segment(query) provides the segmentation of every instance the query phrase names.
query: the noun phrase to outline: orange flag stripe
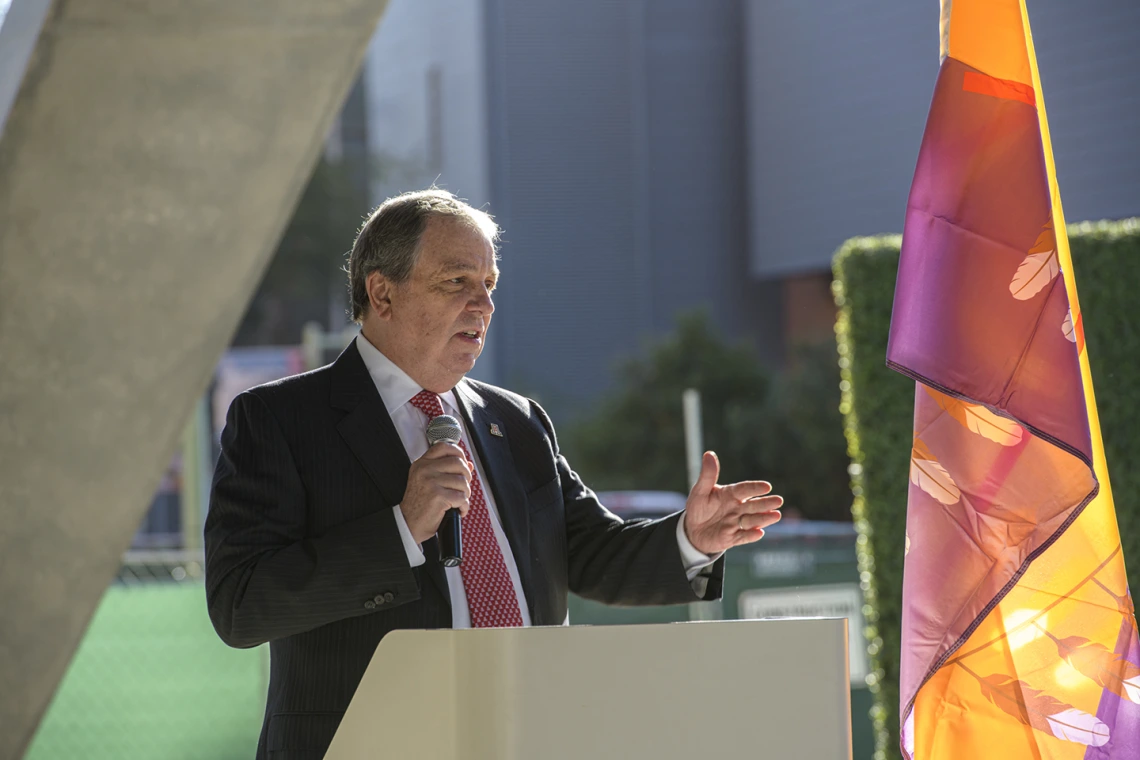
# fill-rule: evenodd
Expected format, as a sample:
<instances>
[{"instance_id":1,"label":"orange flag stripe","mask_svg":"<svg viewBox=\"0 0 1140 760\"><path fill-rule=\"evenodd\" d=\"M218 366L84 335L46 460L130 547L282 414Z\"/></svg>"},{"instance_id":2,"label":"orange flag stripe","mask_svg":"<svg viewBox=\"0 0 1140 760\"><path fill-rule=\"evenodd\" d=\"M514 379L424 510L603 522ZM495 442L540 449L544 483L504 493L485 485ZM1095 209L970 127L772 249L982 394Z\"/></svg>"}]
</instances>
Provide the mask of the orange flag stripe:
<instances>
[{"instance_id":1,"label":"orange flag stripe","mask_svg":"<svg viewBox=\"0 0 1140 760\"><path fill-rule=\"evenodd\" d=\"M1031 106L1036 106L1036 100L1033 88L1022 83L1001 79L977 72L968 71L964 73L963 86L964 91L977 93L998 98L1023 102Z\"/></svg>"}]
</instances>

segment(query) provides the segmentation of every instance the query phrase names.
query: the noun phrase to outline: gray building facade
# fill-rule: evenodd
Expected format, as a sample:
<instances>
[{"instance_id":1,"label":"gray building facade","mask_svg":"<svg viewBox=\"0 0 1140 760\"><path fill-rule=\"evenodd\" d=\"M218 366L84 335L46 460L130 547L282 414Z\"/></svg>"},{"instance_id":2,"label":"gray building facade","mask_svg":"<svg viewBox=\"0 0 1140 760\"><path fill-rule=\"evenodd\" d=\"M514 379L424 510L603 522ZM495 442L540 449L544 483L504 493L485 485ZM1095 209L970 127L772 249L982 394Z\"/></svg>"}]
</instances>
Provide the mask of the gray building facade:
<instances>
[{"instance_id":1,"label":"gray building facade","mask_svg":"<svg viewBox=\"0 0 1140 760\"><path fill-rule=\"evenodd\" d=\"M502 281L491 345L476 375L536 396L561 419L583 411L614 382L614 366L670 330L679 312L702 308L722 335L751 342L764 360L777 365L794 343L829 339L835 312L828 289L832 253L850 236L899 231L938 66L938 2L820 0L465 0L454 5L436 0L392 0L373 52L401 43L401 57L373 67L388 84L373 87L373 101L383 104L368 120L377 148L400 157L399 181L407 188L437 182L493 212L504 227ZM1063 197L1070 221L1140 215L1140 154L1134 142L1140 110L1140 50L1130 42L1140 20L1140 5L1124 0L1079 5L1060 0L1039 0L1030 4ZM392 75L391 66L422 66L424 73Z\"/></svg>"},{"instance_id":2,"label":"gray building facade","mask_svg":"<svg viewBox=\"0 0 1140 760\"><path fill-rule=\"evenodd\" d=\"M778 309L763 309L766 286L748 280L743 57L740 4L731 0L614 0L575 4L518 0L487 0L491 207L505 227L503 281L499 300L497 368L501 382L534 393L557 410L575 410L610 385L614 365L643 348L648 339L669 332L679 311L703 309L726 336L777 336Z\"/></svg>"},{"instance_id":3,"label":"gray building facade","mask_svg":"<svg viewBox=\"0 0 1140 760\"><path fill-rule=\"evenodd\" d=\"M851 236L901 231L907 197L939 65L938 3L879 0L851 3L840 0L751 0L746 3L751 266L753 276L764 279L827 270L834 249ZM1063 0L1029 0L1028 7L1052 137L1059 183L1068 221L1140 215L1140 49L1134 41L1140 26L1140 4L1132 0L1104 0L1078 4Z\"/></svg>"}]
</instances>

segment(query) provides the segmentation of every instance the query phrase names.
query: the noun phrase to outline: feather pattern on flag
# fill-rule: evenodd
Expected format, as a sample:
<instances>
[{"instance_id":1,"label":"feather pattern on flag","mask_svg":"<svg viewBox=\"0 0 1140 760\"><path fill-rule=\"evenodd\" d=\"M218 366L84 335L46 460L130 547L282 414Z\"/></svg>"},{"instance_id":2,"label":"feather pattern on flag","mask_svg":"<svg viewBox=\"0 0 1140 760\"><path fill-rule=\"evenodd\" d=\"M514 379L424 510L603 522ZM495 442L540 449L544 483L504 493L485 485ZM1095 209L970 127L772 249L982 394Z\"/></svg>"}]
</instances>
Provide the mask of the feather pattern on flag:
<instances>
[{"instance_id":1,"label":"feather pattern on flag","mask_svg":"<svg viewBox=\"0 0 1140 760\"><path fill-rule=\"evenodd\" d=\"M949 415L969 430L1003 446L1015 446L1023 440L1024 428L1017 422L994 413L984 406L965 402L942 393L927 386L922 386L927 393L932 396L941 408Z\"/></svg>"},{"instance_id":2,"label":"feather pattern on flag","mask_svg":"<svg viewBox=\"0 0 1140 760\"><path fill-rule=\"evenodd\" d=\"M912 453L910 476L910 481L942 504L949 505L957 503L960 499L961 491L947 470L939 463L922 440L915 437Z\"/></svg>"},{"instance_id":3,"label":"feather pattern on flag","mask_svg":"<svg viewBox=\"0 0 1140 760\"><path fill-rule=\"evenodd\" d=\"M1076 670L1099 685L1134 703L1140 704L1140 668L1101 644L1079 636L1073 636L1062 639L1055 639L1060 656Z\"/></svg>"},{"instance_id":4,"label":"feather pattern on flag","mask_svg":"<svg viewBox=\"0 0 1140 760\"><path fill-rule=\"evenodd\" d=\"M1108 742L1110 736L1109 727L1095 716L1072 707L1041 691L1031 688L1024 682L1003 674L995 674L979 679L983 694L998 707L1024 724L1064 740L1090 746L1101 746Z\"/></svg>"},{"instance_id":5,"label":"feather pattern on flag","mask_svg":"<svg viewBox=\"0 0 1140 760\"><path fill-rule=\"evenodd\" d=\"M1034 245L1018 268L1010 285L1010 292L1017 300L1027 300L1034 297L1060 273L1060 266L1056 249L1056 242L1051 218L1045 224Z\"/></svg>"},{"instance_id":6,"label":"feather pattern on flag","mask_svg":"<svg viewBox=\"0 0 1140 760\"><path fill-rule=\"evenodd\" d=\"M1076 336L1071 311L1068 311L1062 325L1062 331L1066 339L1076 344Z\"/></svg>"}]
</instances>

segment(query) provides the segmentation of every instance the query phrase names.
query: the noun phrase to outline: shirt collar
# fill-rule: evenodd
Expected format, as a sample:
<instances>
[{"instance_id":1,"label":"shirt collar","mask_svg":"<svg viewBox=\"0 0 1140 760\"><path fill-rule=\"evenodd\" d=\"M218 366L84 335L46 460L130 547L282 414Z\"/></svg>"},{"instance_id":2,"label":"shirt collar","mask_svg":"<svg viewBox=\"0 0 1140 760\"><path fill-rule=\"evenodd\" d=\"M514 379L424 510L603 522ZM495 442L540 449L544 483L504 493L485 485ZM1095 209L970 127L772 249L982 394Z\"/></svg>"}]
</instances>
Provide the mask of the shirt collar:
<instances>
[{"instance_id":1,"label":"shirt collar","mask_svg":"<svg viewBox=\"0 0 1140 760\"><path fill-rule=\"evenodd\" d=\"M411 378L404 371L359 333L356 338L357 349L385 405L386 411L391 415L398 409L409 403L423 388ZM452 390L439 395L445 412L458 417L458 407Z\"/></svg>"}]
</instances>

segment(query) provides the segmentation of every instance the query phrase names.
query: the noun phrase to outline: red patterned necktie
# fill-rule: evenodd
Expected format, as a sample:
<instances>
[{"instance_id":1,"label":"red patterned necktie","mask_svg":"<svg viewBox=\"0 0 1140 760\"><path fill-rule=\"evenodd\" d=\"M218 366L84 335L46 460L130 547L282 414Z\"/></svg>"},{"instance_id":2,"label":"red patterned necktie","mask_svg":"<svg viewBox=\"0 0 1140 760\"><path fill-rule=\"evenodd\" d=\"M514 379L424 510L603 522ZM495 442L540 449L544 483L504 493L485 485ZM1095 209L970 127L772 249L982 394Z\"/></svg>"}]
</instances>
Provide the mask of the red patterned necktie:
<instances>
[{"instance_id":1,"label":"red patterned necktie","mask_svg":"<svg viewBox=\"0 0 1140 760\"><path fill-rule=\"evenodd\" d=\"M471 478L470 508L462 523L462 560L460 570L469 607L472 628L522 626L522 621L518 600L500 548L493 531L490 516L477 470ZM440 399L435 393L423 390L410 400L412 404L431 419L444 413ZM461 439L458 444L474 470L474 462L466 445Z\"/></svg>"}]
</instances>

